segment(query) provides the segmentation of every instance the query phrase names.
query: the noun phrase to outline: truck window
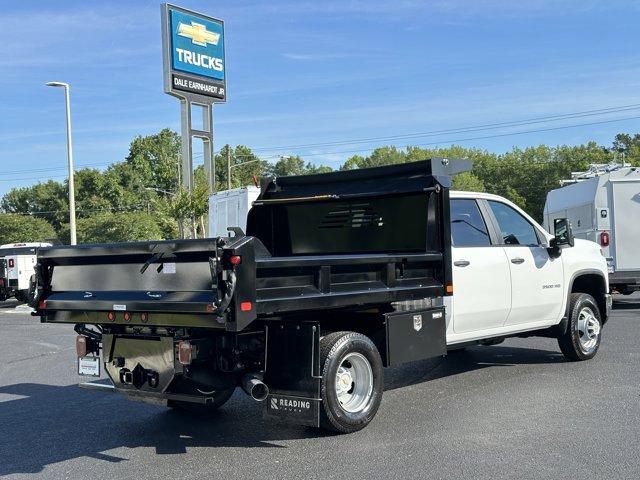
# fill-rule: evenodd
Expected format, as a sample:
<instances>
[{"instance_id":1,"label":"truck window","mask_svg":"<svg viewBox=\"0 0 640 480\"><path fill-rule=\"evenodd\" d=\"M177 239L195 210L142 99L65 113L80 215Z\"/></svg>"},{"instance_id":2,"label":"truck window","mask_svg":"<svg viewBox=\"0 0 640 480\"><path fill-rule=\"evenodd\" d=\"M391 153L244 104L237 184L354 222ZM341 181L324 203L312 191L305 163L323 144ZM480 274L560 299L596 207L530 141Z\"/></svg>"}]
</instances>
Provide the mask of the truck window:
<instances>
[{"instance_id":1,"label":"truck window","mask_svg":"<svg viewBox=\"0 0 640 480\"><path fill-rule=\"evenodd\" d=\"M486 246L490 245L490 240L487 228L475 200L471 199L453 199L451 202L451 224L452 244L456 247L463 247Z\"/></svg>"},{"instance_id":2,"label":"truck window","mask_svg":"<svg viewBox=\"0 0 640 480\"><path fill-rule=\"evenodd\" d=\"M539 242L533 226L518 212L509 206L503 203L495 201L488 201L489 204L497 220L501 233L502 240L504 245L513 245L538 246Z\"/></svg>"}]
</instances>

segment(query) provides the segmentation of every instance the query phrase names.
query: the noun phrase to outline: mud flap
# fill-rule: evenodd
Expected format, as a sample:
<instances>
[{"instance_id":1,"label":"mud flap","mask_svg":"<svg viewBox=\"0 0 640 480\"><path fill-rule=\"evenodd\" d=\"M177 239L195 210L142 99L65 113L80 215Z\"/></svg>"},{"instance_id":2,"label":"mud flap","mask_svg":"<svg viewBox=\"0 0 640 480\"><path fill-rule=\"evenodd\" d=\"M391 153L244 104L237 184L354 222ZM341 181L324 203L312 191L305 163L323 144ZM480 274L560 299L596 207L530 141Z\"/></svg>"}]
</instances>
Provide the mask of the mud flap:
<instances>
[{"instance_id":1,"label":"mud flap","mask_svg":"<svg viewBox=\"0 0 640 480\"><path fill-rule=\"evenodd\" d=\"M270 322L266 329L266 366L264 380L269 388L270 394L265 403L264 419L318 427L321 404L320 388L321 384L319 343L320 339L320 331L318 322L289 323L285 322Z\"/></svg>"}]
</instances>

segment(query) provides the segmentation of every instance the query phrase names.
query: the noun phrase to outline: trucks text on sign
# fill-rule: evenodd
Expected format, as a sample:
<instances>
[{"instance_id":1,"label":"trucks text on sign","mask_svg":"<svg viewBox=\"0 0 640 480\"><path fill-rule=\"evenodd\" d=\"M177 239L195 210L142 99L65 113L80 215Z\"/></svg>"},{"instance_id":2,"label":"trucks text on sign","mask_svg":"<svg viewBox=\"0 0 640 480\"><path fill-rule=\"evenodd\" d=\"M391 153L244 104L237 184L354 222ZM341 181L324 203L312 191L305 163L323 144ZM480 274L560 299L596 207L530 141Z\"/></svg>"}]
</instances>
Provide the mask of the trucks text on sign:
<instances>
[{"instance_id":1,"label":"trucks text on sign","mask_svg":"<svg viewBox=\"0 0 640 480\"><path fill-rule=\"evenodd\" d=\"M165 48L165 92L180 95L182 91L214 98L218 101L225 101L226 94L224 31L224 25L222 21L180 8L172 5L166 5L164 42Z\"/></svg>"}]
</instances>

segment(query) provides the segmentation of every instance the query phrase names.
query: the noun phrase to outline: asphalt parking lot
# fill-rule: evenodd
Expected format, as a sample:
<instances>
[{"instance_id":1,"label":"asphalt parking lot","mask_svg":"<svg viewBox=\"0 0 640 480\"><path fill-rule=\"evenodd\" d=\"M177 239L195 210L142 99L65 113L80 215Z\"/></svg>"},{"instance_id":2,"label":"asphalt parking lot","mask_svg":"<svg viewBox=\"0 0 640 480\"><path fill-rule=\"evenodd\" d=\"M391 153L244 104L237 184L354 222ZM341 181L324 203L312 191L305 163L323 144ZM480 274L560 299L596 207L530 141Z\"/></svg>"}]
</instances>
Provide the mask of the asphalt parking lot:
<instances>
[{"instance_id":1,"label":"asphalt parking lot","mask_svg":"<svg viewBox=\"0 0 640 480\"><path fill-rule=\"evenodd\" d=\"M594 360L582 363L565 362L553 339L511 339L499 346L477 347L449 357L386 370L384 399L377 417L366 430L346 436L327 435L312 429L269 424L261 420L261 407L240 391L215 416L206 420L183 416L162 407L130 402L116 395L78 389L73 327L45 325L9 303L0 304L0 475L12 478L242 478L386 478L608 478L640 478L640 350L637 333L640 322L640 296L618 298L612 318L605 329L601 350Z\"/></svg>"}]
</instances>

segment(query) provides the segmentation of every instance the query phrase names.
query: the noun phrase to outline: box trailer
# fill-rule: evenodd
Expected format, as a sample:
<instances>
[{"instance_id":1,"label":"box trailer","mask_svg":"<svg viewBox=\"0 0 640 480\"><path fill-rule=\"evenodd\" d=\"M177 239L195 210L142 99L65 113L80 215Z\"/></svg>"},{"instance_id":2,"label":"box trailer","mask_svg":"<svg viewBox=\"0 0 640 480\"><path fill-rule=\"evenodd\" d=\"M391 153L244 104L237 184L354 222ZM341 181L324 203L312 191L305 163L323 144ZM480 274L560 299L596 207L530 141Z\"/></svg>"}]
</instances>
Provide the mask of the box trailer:
<instances>
[{"instance_id":1,"label":"box trailer","mask_svg":"<svg viewBox=\"0 0 640 480\"><path fill-rule=\"evenodd\" d=\"M544 210L544 222L547 230L552 230L554 218L569 218L575 236L599 243L607 260L611 288L625 294L630 293L640 288L640 250L637 246L640 239L640 169L635 167L606 165L608 166L594 166L587 172L575 174L568 184L548 193Z\"/></svg>"},{"instance_id":2,"label":"box trailer","mask_svg":"<svg viewBox=\"0 0 640 480\"><path fill-rule=\"evenodd\" d=\"M229 227L237 227L246 232L247 215L252 206L253 202L257 199L260 193L260 188L253 186L246 187L217 192L211 195L209 199L209 238L227 236Z\"/></svg>"}]
</instances>

